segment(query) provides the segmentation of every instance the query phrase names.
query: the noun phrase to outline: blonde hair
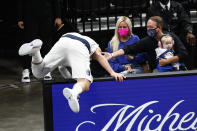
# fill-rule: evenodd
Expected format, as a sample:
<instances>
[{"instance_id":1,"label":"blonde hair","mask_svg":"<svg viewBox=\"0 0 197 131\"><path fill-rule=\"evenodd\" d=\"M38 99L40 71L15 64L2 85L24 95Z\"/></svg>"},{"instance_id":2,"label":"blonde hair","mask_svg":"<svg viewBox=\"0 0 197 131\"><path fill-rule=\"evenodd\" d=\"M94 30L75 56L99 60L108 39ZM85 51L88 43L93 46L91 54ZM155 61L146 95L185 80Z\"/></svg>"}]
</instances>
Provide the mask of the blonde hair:
<instances>
[{"instance_id":1,"label":"blonde hair","mask_svg":"<svg viewBox=\"0 0 197 131\"><path fill-rule=\"evenodd\" d=\"M124 16L121 16L117 21L115 30L114 35L111 40L110 42L110 46L112 51L113 52L117 51L120 43L119 36L117 30L118 32L118 28L120 24L120 23L124 21L126 23L127 23L128 26L130 30L129 34L130 36L131 37L133 33L132 32L132 25L131 21L128 17Z\"/></svg>"},{"instance_id":2,"label":"blonde hair","mask_svg":"<svg viewBox=\"0 0 197 131\"><path fill-rule=\"evenodd\" d=\"M174 40L172 36L169 34L164 34L160 37L161 45L163 48L163 43L167 43L165 42L169 41L173 42L174 45Z\"/></svg>"}]
</instances>

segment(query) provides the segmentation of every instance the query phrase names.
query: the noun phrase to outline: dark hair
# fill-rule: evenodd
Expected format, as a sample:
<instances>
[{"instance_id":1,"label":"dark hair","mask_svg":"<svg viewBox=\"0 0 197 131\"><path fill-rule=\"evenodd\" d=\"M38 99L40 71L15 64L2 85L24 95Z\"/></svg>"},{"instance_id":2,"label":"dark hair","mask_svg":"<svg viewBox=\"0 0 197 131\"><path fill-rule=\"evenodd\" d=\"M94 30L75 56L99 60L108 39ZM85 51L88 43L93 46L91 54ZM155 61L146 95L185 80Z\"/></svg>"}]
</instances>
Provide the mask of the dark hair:
<instances>
[{"instance_id":1,"label":"dark hair","mask_svg":"<svg viewBox=\"0 0 197 131\"><path fill-rule=\"evenodd\" d=\"M163 24L163 20L162 17L158 16L153 16L149 18L151 20L157 23L157 27L161 26L162 28Z\"/></svg>"}]
</instances>

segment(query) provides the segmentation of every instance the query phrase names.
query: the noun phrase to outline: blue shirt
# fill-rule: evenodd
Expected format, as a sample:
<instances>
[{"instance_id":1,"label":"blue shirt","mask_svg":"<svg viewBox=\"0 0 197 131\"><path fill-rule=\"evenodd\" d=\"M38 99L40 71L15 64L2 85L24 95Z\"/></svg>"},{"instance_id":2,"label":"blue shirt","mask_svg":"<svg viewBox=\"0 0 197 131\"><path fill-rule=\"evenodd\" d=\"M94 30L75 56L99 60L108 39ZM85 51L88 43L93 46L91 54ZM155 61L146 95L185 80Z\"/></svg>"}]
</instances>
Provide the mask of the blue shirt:
<instances>
[{"instance_id":1,"label":"blue shirt","mask_svg":"<svg viewBox=\"0 0 197 131\"><path fill-rule=\"evenodd\" d=\"M128 64L132 64L137 65L142 63L146 61L146 58L144 53L140 53L136 54L128 54L135 57L134 58L133 60L128 59L126 56L121 56L114 58L110 59L109 62L111 66L115 72L120 72L125 70L125 66L123 65ZM130 39L128 41L124 42L120 42L118 49L118 50L126 46L126 45L130 45L140 40L138 36L136 35L132 35ZM111 47L110 46L110 42L108 43L108 47L107 51L110 53L112 53Z\"/></svg>"},{"instance_id":2,"label":"blue shirt","mask_svg":"<svg viewBox=\"0 0 197 131\"><path fill-rule=\"evenodd\" d=\"M160 66L159 62L159 58L161 58L165 59L165 54L168 54L166 53L171 52L173 54L175 53L171 50L166 50L165 52L161 54L157 60L157 68L159 72L164 72L175 71L175 68L171 65L173 64L168 64L164 66ZM179 65L180 67L180 63L178 63Z\"/></svg>"}]
</instances>

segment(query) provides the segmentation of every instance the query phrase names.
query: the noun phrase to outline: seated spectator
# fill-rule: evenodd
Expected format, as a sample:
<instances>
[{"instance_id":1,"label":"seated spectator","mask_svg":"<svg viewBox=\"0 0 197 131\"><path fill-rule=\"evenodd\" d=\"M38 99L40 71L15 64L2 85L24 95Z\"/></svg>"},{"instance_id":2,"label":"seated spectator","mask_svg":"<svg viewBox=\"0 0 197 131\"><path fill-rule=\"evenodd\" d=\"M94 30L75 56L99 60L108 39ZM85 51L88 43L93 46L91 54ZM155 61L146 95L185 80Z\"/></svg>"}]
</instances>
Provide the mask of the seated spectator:
<instances>
[{"instance_id":1,"label":"seated spectator","mask_svg":"<svg viewBox=\"0 0 197 131\"><path fill-rule=\"evenodd\" d=\"M172 58L175 54L173 47L174 45L174 41L172 37L173 36L171 36L168 34L163 34L161 37L159 43L158 41L158 45L159 47L155 49L157 57L157 68L159 72L164 72L173 71L180 70L180 63L176 62L174 63L170 63L164 66L160 66L159 61L159 59L167 59Z\"/></svg>"},{"instance_id":2,"label":"seated spectator","mask_svg":"<svg viewBox=\"0 0 197 131\"><path fill-rule=\"evenodd\" d=\"M121 49L118 50L112 53L104 52L103 53L105 57L109 60L109 59L118 57L119 56L130 54L132 53L133 54L145 52L147 53L147 56L150 67L153 72L156 72L156 64L157 66L156 59L156 54L155 50L158 46L158 42L163 34L169 34L173 37L174 41L174 50L176 53L176 55L168 59L161 59L159 60L159 64L162 66L164 66L170 63L180 62L182 63L186 58L188 54L186 49L181 41L174 33L170 32L165 32L162 30L163 20L160 16L153 16L152 18L151 16L147 22L147 35L149 36L146 36L138 41L132 44L127 45Z\"/></svg>"},{"instance_id":3,"label":"seated spectator","mask_svg":"<svg viewBox=\"0 0 197 131\"><path fill-rule=\"evenodd\" d=\"M128 17L122 16L117 20L115 32L113 37L109 43L108 44L108 52L111 53L116 51L126 46L134 43L140 40L138 36L133 34L132 31L132 25L130 20ZM140 64L145 63L146 60L145 55L144 53L132 54L133 53L126 55L111 59L109 62L114 71L119 72L127 76L130 76L134 74L144 73L143 69Z\"/></svg>"},{"instance_id":4,"label":"seated spectator","mask_svg":"<svg viewBox=\"0 0 197 131\"><path fill-rule=\"evenodd\" d=\"M194 34L193 33L193 28L189 15L185 10L182 5L178 2L170 0L159 0L151 6L150 7L147 12L147 20L152 16L159 16L163 18L163 30L166 31L175 33L181 40L187 49L189 53L189 57L186 59L185 63L188 69L192 69L193 68L193 64L194 58L193 51L195 47L195 43L196 39Z\"/></svg>"}]
</instances>

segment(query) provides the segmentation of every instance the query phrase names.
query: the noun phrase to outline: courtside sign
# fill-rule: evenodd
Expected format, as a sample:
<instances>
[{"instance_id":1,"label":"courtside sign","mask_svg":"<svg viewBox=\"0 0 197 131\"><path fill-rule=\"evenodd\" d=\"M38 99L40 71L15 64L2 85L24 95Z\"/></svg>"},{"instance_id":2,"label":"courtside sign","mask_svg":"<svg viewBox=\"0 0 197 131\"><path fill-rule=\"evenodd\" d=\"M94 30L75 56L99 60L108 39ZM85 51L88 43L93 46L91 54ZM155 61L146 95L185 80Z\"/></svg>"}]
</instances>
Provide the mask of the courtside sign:
<instances>
[{"instance_id":1,"label":"courtside sign","mask_svg":"<svg viewBox=\"0 0 197 131\"><path fill-rule=\"evenodd\" d=\"M79 103L80 105L80 112L76 114L71 111L66 100L63 95L62 90L66 87L72 87L74 83L55 83L51 85L51 117L48 116L48 119L52 119L50 124L52 125L47 124L50 128L51 131L195 131L197 128L197 75L186 76L181 76L149 78L128 79L123 82L118 82L113 80L97 81L92 83L89 91L80 95Z\"/></svg>"}]
</instances>

